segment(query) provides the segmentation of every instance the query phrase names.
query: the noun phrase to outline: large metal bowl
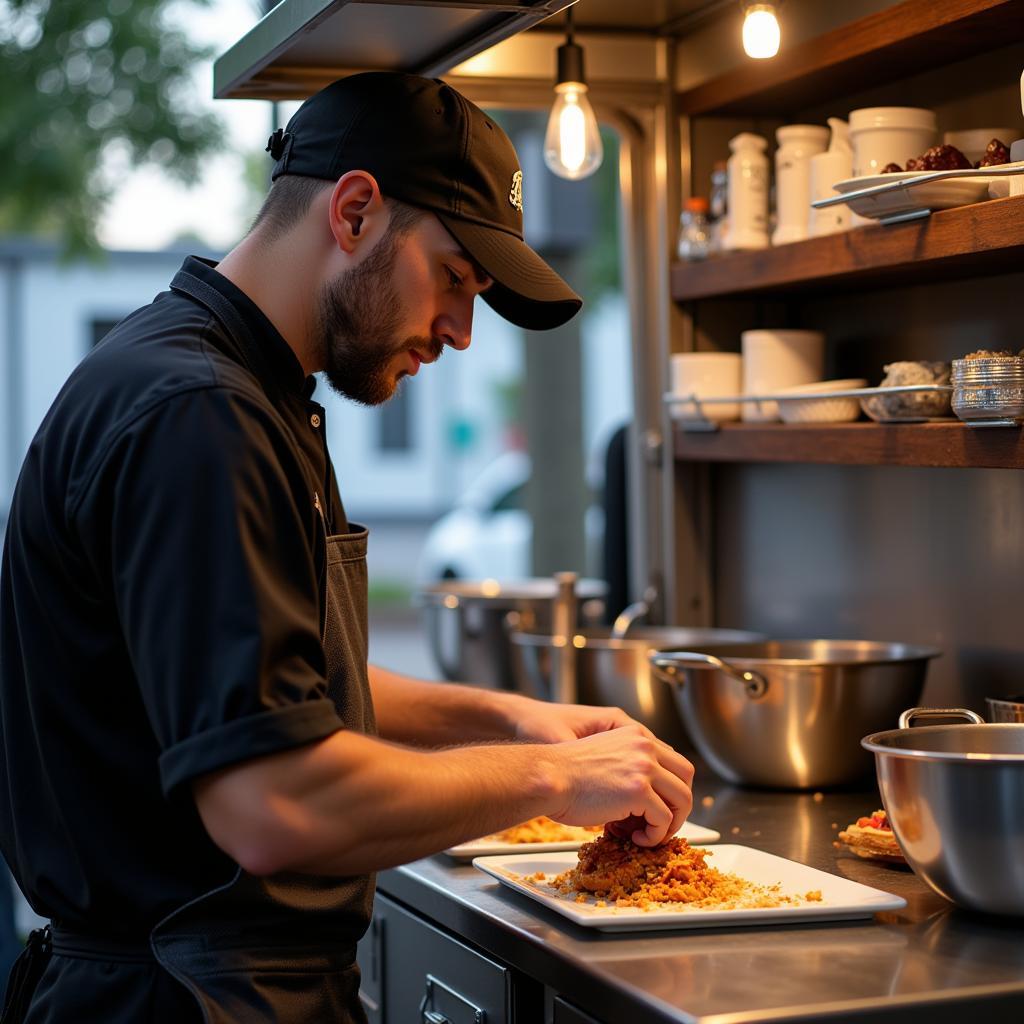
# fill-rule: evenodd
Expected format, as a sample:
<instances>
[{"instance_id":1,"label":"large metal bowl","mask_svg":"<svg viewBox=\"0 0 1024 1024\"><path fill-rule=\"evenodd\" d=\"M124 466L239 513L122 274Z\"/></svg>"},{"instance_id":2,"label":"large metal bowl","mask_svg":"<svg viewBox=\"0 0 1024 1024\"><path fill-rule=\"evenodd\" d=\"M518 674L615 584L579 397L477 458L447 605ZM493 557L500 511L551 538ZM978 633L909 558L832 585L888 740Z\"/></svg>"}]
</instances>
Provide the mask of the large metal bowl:
<instances>
[{"instance_id":1,"label":"large metal bowl","mask_svg":"<svg viewBox=\"0 0 1024 1024\"><path fill-rule=\"evenodd\" d=\"M883 804L903 853L916 874L940 895L967 908L992 914L1024 916L1024 724L963 724L908 727L913 717L928 709L912 709L900 717L901 728L865 736L862 746L874 754Z\"/></svg>"},{"instance_id":2,"label":"large metal bowl","mask_svg":"<svg viewBox=\"0 0 1024 1024\"><path fill-rule=\"evenodd\" d=\"M719 775L732 782L772 788L821 788L851 783L870 773L872 760L860 746L860 738L894 720L902 709L918 701L924 684L928 660L940 654L939 650L898 643L831 640L788 640L719 647L702 646L696 651L661 651L651 655L651 662L666 679L677 684L674 695L684 724L701 754Z\"/></svg>"},{"instance_id":3,"label":"large metal bowl","mask_svg":"<svg viewBox=\"0 0 1024 1024\"><path fill-rule=\"evenodd\" d=\"M448 680L466 682L498 689L515 689L516 679L512 666L509 633L512 628L551 632L558 585L554 578L530 578L516 581L478 580L446 580L423 588L416 597L422 608L423 620L431 650L439 669ZM592 604L606 594L608 586L601 580L581 579L576 581L578 626L593 620L601 611Z\"/></svg>"},{"instance_id":4,"label":"large metal bowl","mask_svg":"<svg viewBox=\"0 0 1024 1024\"><path fill-rule=\"evenodd\" d=\"M574 636L570 656L574 658L577 699L584 704L620 707L665 741L678 748L690 746L676 708L671 686L653 672L647 656L661 647L745 642L763 639L760 634L737 630L645 626L631 628L626 637L613 637L609 627L584 629ZM519 690L541 699L550 700L554 693L558 659L566 649L557 638L537 633L515 632L511 635L514 669Z\"/></svg>"}]
</instances>

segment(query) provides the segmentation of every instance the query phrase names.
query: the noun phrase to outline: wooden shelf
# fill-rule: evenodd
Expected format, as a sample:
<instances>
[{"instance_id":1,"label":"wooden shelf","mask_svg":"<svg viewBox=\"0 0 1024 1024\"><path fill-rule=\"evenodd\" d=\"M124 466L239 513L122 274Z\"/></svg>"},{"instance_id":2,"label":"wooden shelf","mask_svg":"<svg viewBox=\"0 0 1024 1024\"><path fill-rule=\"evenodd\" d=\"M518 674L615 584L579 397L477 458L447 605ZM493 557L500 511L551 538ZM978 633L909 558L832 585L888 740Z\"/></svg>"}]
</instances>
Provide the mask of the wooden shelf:
<instances>
[{"instance_id":1,"label":"wooden shelf","mask_svg":"<svg viewBox=\"0 0 1024 1024\"><path fill-rule=\"evenodd\" d=\"M865 422L836 424L726 423L716 433L686 432L676 423L674 430L675 458L682 461L770 463L806 463L879 466L885 465L954 468L1024 468L1024 431L1012 428L972 428L953 421L912 424L880 424Z\"/></svg>"},{"instance_id":2,"label":"wooden shelf","mask_svg":"<svg viewBox=\"0 0 1024 1024\"><path fill-rule=\"evenodd\" d=\"M1024 197L1018 196L940 211L922 220L888 226L875 225L759 251L733 253L698 263L674 263L671 269L671 294L676 301L759 293L896 285L947 278L963 278L982 273L1010 272L1024 268Z\"/></svg>"},{"instance_id":3,"label":"wooden shelf","mask_svg":"<svg viewBox=\"0 0 1024 1024\"><path fill-rule=\"evenodd\" d=\"M677 94L678 111L685 115L785 115L806 108L809 95L823 102L861 90L867 85L879 85L1018 41L1024 32L1024 5L1017 0L909 0L793 47L785 47L771 61L747 61L731 71Z\"/></svg>"}]
</instances>

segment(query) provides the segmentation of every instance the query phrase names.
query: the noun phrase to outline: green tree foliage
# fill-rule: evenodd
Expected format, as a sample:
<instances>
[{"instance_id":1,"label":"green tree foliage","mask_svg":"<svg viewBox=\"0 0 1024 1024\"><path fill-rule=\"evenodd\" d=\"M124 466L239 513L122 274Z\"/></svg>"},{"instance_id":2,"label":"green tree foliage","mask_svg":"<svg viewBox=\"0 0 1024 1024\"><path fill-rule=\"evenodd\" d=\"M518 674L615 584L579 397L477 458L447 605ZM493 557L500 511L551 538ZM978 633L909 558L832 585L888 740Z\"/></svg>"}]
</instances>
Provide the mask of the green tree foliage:
<instances>
[{"instance_id":1,"label":"green tree foliage","mask_svg":"<svg viewBox=\"0 0 1024 1024\"><path fill-rule=\"evenodd\" d=\"M0 0L0 153L0 225L4 230L45 234L61 238L69 255L98 250L95 228L114 184L104 172L104 160L115 154L119 167L152 163L185 183L195 178L202 157L218 145L222 134L219 119L198 107L191 75L196 63L211 56L168 23L166 14L172 0ZM210 0L176 0L179 11L184 3L207 5Z\"/></svg>"}]
</instances>

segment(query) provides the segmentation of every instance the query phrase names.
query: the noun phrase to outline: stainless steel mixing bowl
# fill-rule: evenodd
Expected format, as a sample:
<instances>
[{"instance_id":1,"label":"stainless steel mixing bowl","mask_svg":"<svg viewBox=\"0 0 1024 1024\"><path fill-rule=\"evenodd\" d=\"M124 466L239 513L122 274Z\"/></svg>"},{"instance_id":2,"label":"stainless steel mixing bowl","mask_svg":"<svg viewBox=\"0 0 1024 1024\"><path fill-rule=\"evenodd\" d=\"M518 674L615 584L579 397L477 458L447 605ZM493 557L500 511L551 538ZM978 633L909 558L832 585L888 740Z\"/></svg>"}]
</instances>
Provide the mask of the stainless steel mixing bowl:
<instances>
[{"instance_id":1,"label":"stainless steel mixing bowl","mask_svg":"<svg viewBox=\"0 0 1024 1024\"><path fill-rule=\"evenodd\" d=\"M983 724L979 716L961 709L938 711L946 717L957 712L971 716L975 724L934 725L909 728L910 721L924 713L936 713L936 709L913 708L900 717L900 728L865 736L863 746L875 756L880 792L890 822L905 857L917 875L942 896L967 908L992 914L1024 916L1024 724Z\"/></svg>"},{"instance_id":2,"label":"stainless steel mixing bowl","mask_svg":"<svg viewBox=\"0 0 1024 1024\"><path fill-rule=\"evenodd\" d=\"M559 588L554 578L532 578L514 581L480 580L446 580L423 588L416 597L422 608L423 620L431 650L439 668L447 680L461 681L502 689L515 689L516 679L511 662L510 628L519 628L540 632L552 630L554 605ZM608 586L601 580L581 579L576 581L578 621L580 625L598 620L603 606L593 604L606 594Z\"/></svg>"},{"instance_id":3,"label":"stainless steel mixing bowl","mask_svg":"<svg viewBox=\"0 0 1024 1024\"><path fill-rule=\"evenodd\" d=\"M941 653L936 649L897 643L831 640L788 640L718 647L702 646L695 651L661 651L651 655L651 662L667 681L677 683L674 695L685 726L700 753L717 773L731 782L776 788L823 788L852 782L871 772L871 759L858 743L865 733L882 727L921 696L928 660Z\"/></svg>"},{"instance_id":4,"label":"stainless steel mixing bowl","mask_svg":"<svg viewBox=\"0 0 1024 1024\"><path fill-rule=\"evenodd\" d=\"M737 630L633 626L626 637L615 637L608 627L583 629L574 637L571 656L575 659L577 695L580 703L620 707L671 745L681 748L691 745L682 727L670 685L653 672L647 655L662 647L742 642L764 639L760 634ZM526 632L512 632L513 667L517 678L517 689L541 699L551 699L557 659L564 650L552 636Z\"/></svg>"}]
</instances>

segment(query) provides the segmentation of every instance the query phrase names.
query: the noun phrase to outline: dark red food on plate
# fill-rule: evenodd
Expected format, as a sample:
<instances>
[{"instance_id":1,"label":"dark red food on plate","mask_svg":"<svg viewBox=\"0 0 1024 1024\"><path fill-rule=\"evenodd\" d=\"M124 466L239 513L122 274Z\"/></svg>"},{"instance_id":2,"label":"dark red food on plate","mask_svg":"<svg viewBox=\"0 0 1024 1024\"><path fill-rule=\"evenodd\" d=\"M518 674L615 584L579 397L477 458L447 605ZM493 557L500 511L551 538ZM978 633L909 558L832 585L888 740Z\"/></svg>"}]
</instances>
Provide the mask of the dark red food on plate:
<instances>
[{"instance_id":1,"label":"dark red food on plate","mask_svg":"<svg viewBox=\"0 0 1024 1024\"><path fill-rule=\"evenodd\" d=\"M919 159L921 164L917 169L932 171L960 169L970 169L972 165L958 148L948 144L943 144L929 148Z\"/></svg>"},{"instance_id":2,"label":"dark red food on plate","mask_svg":"<svg viewBox=\"0 0 1024 1024\"><path fill-rule=\"evenodd\" d=\"M1010 162L1010 155L1008 147L1000 140L994 138L989 143L981 159L976 166L981 167L1000 165Z\"/></svg>"},{"instance_id":3,"label":"dark red food on plate","mask_svg":"<svg viewBox=\"0 0 1024 1024\"><path fill-rule=\"evenodd\" d=\"M883 167L881 173L893 173L902 172L903 168L899 164L892 162Z\"/></svg>"}]
</instances>

